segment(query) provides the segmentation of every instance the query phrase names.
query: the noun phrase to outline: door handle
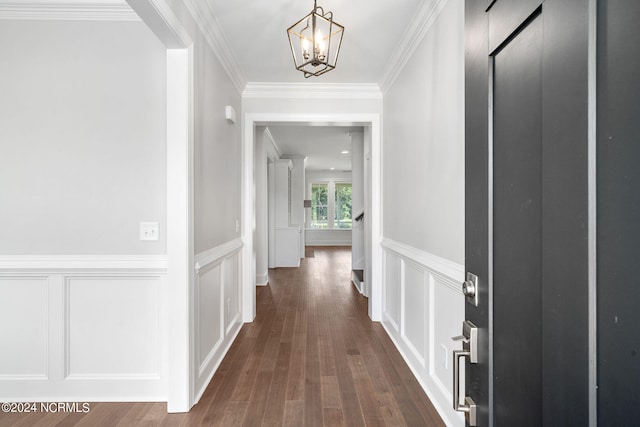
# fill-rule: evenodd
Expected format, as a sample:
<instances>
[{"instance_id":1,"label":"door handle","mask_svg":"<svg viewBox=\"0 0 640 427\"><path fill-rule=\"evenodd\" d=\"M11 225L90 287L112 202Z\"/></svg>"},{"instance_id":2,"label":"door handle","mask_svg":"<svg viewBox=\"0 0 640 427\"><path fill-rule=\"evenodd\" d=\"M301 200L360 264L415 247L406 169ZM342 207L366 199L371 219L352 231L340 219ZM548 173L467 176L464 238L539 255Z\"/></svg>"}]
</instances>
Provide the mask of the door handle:
<instances>
[{"instance_id":1,"label":"door handle","mask_svg":"<svg viewBox=\"0 0 640 427\"><path fill-rule=\"evenodd\" d=\"M467 272L466 276L466 280L462 284L462 291L465 297L467 302L477 307L479 303L478 280L478 276L472 273Z\"/></svg>"},{"instance_id":2,"label":"door handle","mask_svg":"<svg viewBox=\"0 0 640 427\"><path fill-rule=\"evenodd\" d=\"M470 408L460 404L460 359L464 357L468 357L470 354L470 352L466 350L454 350L453 355L453 391L453 407L455 411L464 412L469 412Z\"/></svg>"},{"instance_id":3,"label":"door handle","mask_svg":"<svg viewBox=\"0 0 640 427\"><path fill-rule=\"evenodd\" d=\"M460 359L471 355L470 351L464 350L456 350L453 352L454 362L454 380L453 407L455 411L464 412L470 427L476 426L477 423L476 418L477 406L471 397L465 396L464 404L460 404Z\"/></svg>"},{"instance_id":4,"label":"door handle","mask_svg":"<svg viewBox=\"0 0 640 427\"><path fill-rule=\"evenodd\" d=\"M465 395L463 404L460 403L460 360L464 358L468 358L470 363L478 363L478 358L477 327L470 321L463 322L463 335L451 338L455 341L462 341L463 345L463 350L453 350L453 410L465 413L468 424L472 427L477 425L477 406L471 397Z\"/></svg>"}]
</instances>

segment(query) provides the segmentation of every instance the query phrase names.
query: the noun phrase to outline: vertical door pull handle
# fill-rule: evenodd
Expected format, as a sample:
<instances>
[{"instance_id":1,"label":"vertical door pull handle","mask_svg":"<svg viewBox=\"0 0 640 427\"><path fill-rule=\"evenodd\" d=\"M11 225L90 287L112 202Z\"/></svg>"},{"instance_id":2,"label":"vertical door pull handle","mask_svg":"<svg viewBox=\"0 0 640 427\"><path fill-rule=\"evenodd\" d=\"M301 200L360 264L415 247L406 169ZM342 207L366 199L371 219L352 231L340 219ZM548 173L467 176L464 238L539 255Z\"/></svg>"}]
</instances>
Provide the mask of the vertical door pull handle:
<instances>
[{"instance_id":1,"label":"vertical door pull handle","mask_svg":"<svg viewBox=\"0 0 640 427\"><path fill-rule=\"evenodd\" d=\"M470 357L470 352L466 350L454 350L453 355L453 407L455 411L464 412L469 412L469 408L463 405L460 405L460 359L464 357Z\"/></svg>"},{"instance_id":2,"label":"vertical door pull handle","mask_svg":"<svg viewBox=\"0 0 640 427\"><path fill-rule=\"evenodd\" d=\"M472 427L477 425L477 406L471 397L467 396L464 397L464 403L460 403L461 397L460 376L460 360L464 358L468 358L470 363L478 363L478 329L471 321L463 321L463 335L451 338L455 341L462 341L463 350L453 350L453 410L464 413L468 423Z\"/></svg>"}]
</instances>

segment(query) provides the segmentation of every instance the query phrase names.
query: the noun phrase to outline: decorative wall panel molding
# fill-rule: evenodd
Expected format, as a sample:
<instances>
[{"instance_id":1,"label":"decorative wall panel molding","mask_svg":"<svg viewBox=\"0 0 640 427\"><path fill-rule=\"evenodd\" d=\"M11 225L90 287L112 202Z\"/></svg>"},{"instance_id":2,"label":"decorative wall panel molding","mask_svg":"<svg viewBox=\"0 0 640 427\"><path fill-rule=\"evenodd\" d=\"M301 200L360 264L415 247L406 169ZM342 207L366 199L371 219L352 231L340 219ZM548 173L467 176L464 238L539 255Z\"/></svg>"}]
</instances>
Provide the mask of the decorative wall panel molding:
<instances>
[{"instance_id":1,"label":"decorative wall panel molding","mask_svg":"<svg viewBox=\"0 0 640 427\"><path fill-rule=\"evenodd\" d=\"M213 263L217 262L226 257L240 250L243 245L242 239L238 238L218 246L196 255L195 258L195 272L198 273L202 269Z\"/></svg>"},{"instance_id":2,"label":"decorative wall panel molding","mask_svg":"<svg viewBox=\"0 0 640 427\"><path fill-rule=\"evenodd\" d=\"M355 83L351 84L307 83L272 83L248 82L242 93L242 98L270 98L279 99L286 98L315 99L382 99L382 93L377 84L359 84Z\"/></svg>"},{"instance_id":3,"label":"decorative wall panel molding","mask_svg":"<svg viewBox=\"0 0 640 427\"><path fill-rule=\"evenodd\" d=\"M1 0L0 5L0 20L68 20L91 21L142 21L124 0L100 1L71 1L49 0L31 1Z\"/></svg>"},{"instance_id":4,"label":"decorative wall panel molding","mask_svg":"<svg viewBox=\"0 0 640 427\"><path fill-rule=\"evenodd\" d=\"M464 273L464 266L392 240L384 238L382 242L383 251L382 324L447 425L464 425L464 419L452 410L452 370L451 363L453 350L456 345L450 338L459 334L464 317L464 297L460 288Z\"/></svg>"},{"instance_id":5,"label":"decorative wall panel molding","mask_svg":"<svg viewBox=\"0 0 640 427\"><path fill-rule=\"evenodd\" d=\"M400 42L398 47L387 63L383 76L379 83L380 89L383 94L388 91L411 58L413 54L435 21L438 15L446 4L448 0L436 0L434 1L425 1L421 2L418 10L414 16Z\"/></svg>"},{"instance_id":6,"label":"decorative wall panel molding","mask_svg":"<svg viewBox=\"0 0 640 427\"><path fill-rule=\"evenodd\" d=\"M0 273L4 271L23 272L43 271L48 272L78 272L91 270L96 271L123 271L152 272L165 273L167 268L167 255L119 255L115 256L89 255L62 255L26 256L0 255Z\"/></svg>"},{"instance_id":7,"label":"decorative wall panel molding","mask_svg":"<svg viewBox=\"0 0 640 427\"><path fill-rule=\"evenodd\" d=\"M65 281L65 380L97 380L101 379L138 380L157 380L161 379L162 352L160 346L161 316L161 282L159 278L147 277L107 276L66 276Z\"/></svg>"},{"instance_id":8,"label":"decorative wall panel molding","mask_svg":"<svg viewBox=\"0 0 640 427\"><path fill-rule=\"evenodd\" d=\"M0 351L0 384L5 380L18 381L49 380L49 328L48 319L49 281L47 276L38 276L24 277L16 276L14 277L0 277L0 318L10 319L10 321L0 321L0 335L2 339L2 351Z\"/></svg>"},{"instance_id":9,"label":"decorative wall panel molding","mask_svg":"<svg viewBox=\"0 0 640 427\"><path fill-rule=\"evenodd\" d=\"M234 56L229 44L208 2L204 2L197 0L183 0L185 5L189 11L218 59L227 73L237 90L241 94L246 84L246 80L237 61Z\"/></svg>"},{"instance_id":10,"label":"decorative wall panel molding","mask_svg":"<svg viewBox=\"0 0 640 427\"><path fill-rule=\"evenodd\" d=\"M138 401L167 401L168 346L167 341L166 256L1 256L0 261L0 329L5 343L12 343L0 355L0 401L59 401L63 400Z\"/></svg>"},{"instance_id":11,"label":"decorative wall panel molding","mask_svg":"<svg viewBox=\"0 0 640 427\"><path fill-rule=\"evenodd\" d=\"M305 232L305 246L351 246L352 242L352 230L323 230L307 229Z\"/></svg>"},{"instance_id":12,"label":"decorative wall panel molding","mask_svg":"<svg viewBox=\"0 0 640 427\"><path fill-rule=\"evenodd\" d=\"M196 368L194 389L195 403L199 400L235 338L239 332L242 325L241 308L241 251L243 244L242 239L236 239L195 256L195 292L194 335L195 339L193 364Z\"/></svg>"}]
</instances>

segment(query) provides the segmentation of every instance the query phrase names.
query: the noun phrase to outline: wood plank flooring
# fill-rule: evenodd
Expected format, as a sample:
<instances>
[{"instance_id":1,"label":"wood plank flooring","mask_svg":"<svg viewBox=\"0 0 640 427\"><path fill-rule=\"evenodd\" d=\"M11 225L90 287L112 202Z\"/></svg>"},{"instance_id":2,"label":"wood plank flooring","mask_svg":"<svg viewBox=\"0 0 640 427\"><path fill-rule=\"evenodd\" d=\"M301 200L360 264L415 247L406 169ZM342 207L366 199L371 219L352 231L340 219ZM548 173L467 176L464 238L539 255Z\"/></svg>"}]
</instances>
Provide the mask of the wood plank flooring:
<instances>
[{"instance_id":1,"label":"wood plank flooring","mask_svg":"<svg viewBox=\"0 0 640 427\"><path fill-rule=\"evenodd\" d=\"M367 300L358 293L350 282L350 248L315 248L309 248L300 268L282 268L269 270L270 286L257 288L257 316L254 322L244 326L199 402L188 414L167 414L164 403L92 403L89 414L0 414L0 426L301 426L440 426L444 424L379 323L371 322L367 315Z\"/></svg>"}]
</instances>

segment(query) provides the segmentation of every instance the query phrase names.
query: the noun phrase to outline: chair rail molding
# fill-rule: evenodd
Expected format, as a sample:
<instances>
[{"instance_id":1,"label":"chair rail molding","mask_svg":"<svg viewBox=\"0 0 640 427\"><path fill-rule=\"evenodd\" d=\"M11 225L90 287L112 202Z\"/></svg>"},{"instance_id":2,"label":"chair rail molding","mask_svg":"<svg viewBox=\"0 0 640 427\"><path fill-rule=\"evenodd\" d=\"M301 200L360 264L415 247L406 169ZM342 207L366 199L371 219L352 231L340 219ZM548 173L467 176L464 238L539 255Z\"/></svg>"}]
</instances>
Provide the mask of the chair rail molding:
<instances>
[{"instance_id":1,"label":"chair rail molding","mask_svg":"<svg viewBox=\"0 0 640 427\"><path fill-rule=\"evenodd\" d=\"M200 253L195 255L195 264L194 269L196 274L199 274L201 269L226 257L240 250L244 244L241 238L238 238Z\"/></svg>"},{"instance_id":2,"label":"chair rail molding","mask_svg":"<svg viewBox=\"0 0 640 427\"><path fill-rule=\"evenodd\" d=\"M168 259L166 255L0 255L0 272L9 270L13 272L56 271L63 271L70 272L92 270L118 270L122 271L133 270L143 270L149 272L166 272L168 264Z\"/></svg>"}]
</instances>

